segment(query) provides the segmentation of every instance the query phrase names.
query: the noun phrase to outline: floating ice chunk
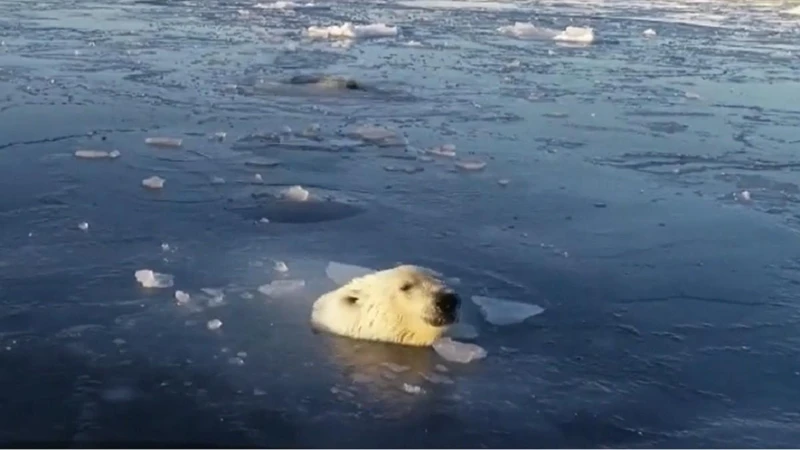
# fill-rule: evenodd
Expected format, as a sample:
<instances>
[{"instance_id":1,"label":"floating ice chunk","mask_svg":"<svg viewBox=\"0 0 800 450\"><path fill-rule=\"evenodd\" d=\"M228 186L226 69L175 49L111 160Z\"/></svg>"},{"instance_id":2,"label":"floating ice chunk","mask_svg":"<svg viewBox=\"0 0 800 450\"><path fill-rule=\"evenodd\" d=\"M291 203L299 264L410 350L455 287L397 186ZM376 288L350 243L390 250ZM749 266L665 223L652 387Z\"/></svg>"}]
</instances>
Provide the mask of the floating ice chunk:
<instances>
[{"instance_id":1,"label":"floating ice chunk","mask_svg":"<svg viewBox=\"0 0 800 450\"><path fill-rule=\"evenodd\" d=\"M159 189L163 188L165 181L166 180L162 178L157 176L152 176L142 180L142 186L146 188L153 189Z\"/></svg>"},{"instance_id":2,"label":"floating ice chunk","mask_svg":"<svg viewBox=\"0 0 800 450\"><path fill-rule=\"evenodd\" d=\"M259 218L259 223L263 223L266 224L270 223L270 220L268 218L264 217L263 216L260 220Z\"/></svg>"},{"instance_id":3,"label":"floating ice chunk","mask_svg":"<svg viewBox=\"0 0 800 450\"><path fill-rule=\"evenodd\" d=\"M114 159L118 158L122 154L117 150L108 151L94 150L85 149L81 149L74 152L75 157L85 159Z\"/></svg>"},{"instance_id":4,"label":"floating ice chunk","mask_svg":"<svg viewBox=\"0 0 800 450\"><path fill-rule=\"evenodd\" d=\"M258 288L258 291L265 295L272 297L277 297L290 295L304 288L306 284L304 280L296 279L291 279L287 280L275 280L268 284L263 285Z\"/></svg>"},{"instance_id":5,"label":"floating ice chunk","mask_svg":"<svg viewBox=\"0 0 800 450\"><path fill-rule=\"evenodd\" d=\"M455 157L456 153L456 146L453 144L445 144L440 146L434 147L427 150L426 153L433 155L439 156L450 157Z\"/></svg>"},{"instance_id":6,"label":"floating ice chunk","mask_svg":"<svg viewBox=\"0 0 800 450\"><path fill-rule=\"evenodd\" d=\"M166 251L165 252L170 250L170 245L167 243L162 243L161 246L162 251Z\"/></svg>"},{"instance_id":7,"label":"floating ice chunk","mask_svg":"<svg viewBox=\"0 0 800 450\"><path fill-rule=\"evenodd\" d=\"M224 141L228 133L221 131L212 134L210 137L211 140L215 140L219 142L220 142Z\"/></svg>"},{"instance_id":8,"label":"floating ice chunk","mask_svg":"<svg viewBox=\"0 0 800 450\"><path fill-rule=\"evenodd\" d=\"M380 364L395 373L402 373L407 371L411 369L407 366L404 366L390 362L385 362Z\"/></svg>"},{"instance_id":9,"label":"floating ice chunk","mask_svg":"<svg viewBox=\"0 0 800 450\"><path fill-rule=\"evenodd\" d=\"M538 27L528 22L516 22L512 25L500 26L497 30L500 34L508 36L520 38L537 39L552 39L559 34L554 30Z\"/></svg>"},{"instance_id":10,"label":"floating ice chunk","mask_svg":"<svg viewBox=\"0 0 800 450\"><path fill-rule=\"evenodd\" d=\"M201 291L207 295L211 297L224 297L224 293L222 289L210 288L201 288Z\"/></svg>"},{"instance_id":11,"label":"floating ice chunk","mask_svg":"<svg viewBox=\"0 0 800 450\"><path fill-rule=\"evenodd\" d=\"M313 3L298 3L291 1L278 1L271 3L257 3L252 7L259 9L267 9L286 10L307 7L313 7L316 5Z\"/></svg>"},{"instance_id":12,"label":"floating ice chunk","mask_svg":"<svg viewBox=\"0 0 800 450\"><path fill-rule=\"evenodd\" d=\"M456 168L466 171L479 171L485 168L487 164L486 162L473 160L471 161L463 160L461 161L456 161L454 164Z\"/></svg>"},{"instance_id":13,"label":"floating ice chunk","mask_svg":"<svg viewBox=\"0 0 800 450\"><path fill-rule=\"evenodd\" d=\"M276 272L283 273L287 273L289 269L285 262L281 261L276 261L273 266L273 268Z\"/></svg>"},{"instance_id":14,"label":"floating ice chunk","mask_svg":"<svg viewBox=\"0 0 800 450\"><path fill-rule=\"evenodd\" d=\"M176 290L174 296L178 304L181 305L187 304L190 300L190 296L189 294L185 292L180 290Z\"/></svg>"},{"instance_id":15,"label":"floating ice chunk","mask_svg":"<svg viewBox=\"0 0 800 450\"><path fill-rule=\"evenodd\" d=\"M256 173L254 177L256 181L262 182L263 180L263 178L260 173Z\"/></svg>"},{"instance_id":16,"label":"floating ice chunk","mask_svg":"<svg viewBox=\"0 0 800 450\"><path fill-rule=\"evenodd\" d=\"M218 319L213 319L207 322L207 328L210 330L216 330L220 329L222 325L222 321Z\"/></svg>"},{"instance_id":17,"label":"floating ice chunk","mask_svg":"<svg viewBox=\"0 0 800 450\"><path fill-rule=\"evenodd\" d=\"M83 231L88 231L89 227L89 226L88 222L81 222L78 226L79 229Z\"/></svg>"},{"instance_id":18,"label":"floating ice chunk","mask_svg":"<svg viewBox=\"0 0 800 450\"><path fill-rule=\"evenodd\" d=\"M212 185L213 184L223 184L225 183L225 179L221 177L217 176L213 176L210 181Z\"/></svg>"},{"instance_id":19,"label":"floating ice chunk","mask_svg":"<svg viewBox=\"0 0 800 450\"><path fill-rule=\"evenodd\" d=\"M487 356L487 351L478 345L459 342L446 337L438 340L433 343L433 348L441 357L450 362L463 363L468 363L472 361L481 359Z\"/></svg>"},{"instance_id":20,"label":"floating ice chunk","mask_svg":"<svg viewBox=\"0 0 800 450\"><path fill-rule=\"evenodd\" d=\"M751 201L751 194L749 191L745 190L737 194L735 194L735 197L739 200L744 202L748 202Z\"/></svg>"},{"instance_id":21,"label":"floating ice chunk","mask_svg":"<svg viewBox=\"0 0 800 450\"><path fill-rule=\"evenodd\" d=\"M498 182L499 185L504 187L508 185L510 182L510 180L506 179L499 179Z\"/></svg>"},{"instance_id":22,"label":"floating ice chunk","mask_svg":"<svg viewBox=\"0 0 800 450\"><path fill-rule=\"evenodd\" d=\"M420 394L424 392L424 391L420 386L412 385L407 383L403 383L402 389L407 393L412 394Z\"/></svg>"},{"instance_id":23,"label":"floating ice chunk","mask_svg":"<svg viewBox=\"0 0 800 450\"><path fill-rule=\"evenodd\" d=\"M308 200L310 196L309 191L298 185L296 185L282 191L280 194L280 197L287 200L300 202L304 202Z\"/></svg>"},{"instance_id":24,"label":"floating ice chunk","mask_svg":"<svg viewBox=\"0 0 800 450\"><path fill-rule=\"evenodd\" d=\"M325 270L327 277L337 284L342 285L346 284L353 279L375 272L375 270L363 267L331 261L328 264Z\"/></svg>"},{"instance_id":25,"label":"floating ice chunk","mask_svg":"<svg viewBox=\"0 0 800 450\"><path fill-rule=\"evenodd\" d=\"M145 144L153 146L160 147L177 148L182 146L182 139L177 138L161 137L150 137L145 139Z\"/></svg>"},{"instance_id":26,"label":"floating ice chunk","mask_svg":"<svg viewBox=\"0 0 800 450\"><path fill-rule=\"evenodd\" d=\"M148 269L142 269L135 272L135 278L143 287L150 288L166 288L174 286L174 279L173 275L158 273Z\"/></svg>"},{"instance_id":27,"label":"floating ice chunk","mask_svg":"<svg viewBox=\"0 0 800 450\"><path fill-rule=\"evenodd\" d=\"M473 296L472 300L479 308L486 321L494 325L507 325L519 323L544 311L542 307L535 305L512 301L480 296Z\"/></svg>"},{"instance_id":28,"label":"floating ice chunk","mask_svg":"<svg viewBox=\"0 0 800 450\"><path fill-rule=\"evenodd\" d=\"M575 43L582 43L586 44L594 42L595 38L593 28L589 27L577 27L569 26L564 30L552 38L557 41Z\"/></svg>"},{"instance_id":29,"label":"floating ice chunk","mask_svg":"<svg viewBox=\"0 0 800 450\"><path fill-rule=\"evenodd\" d=\"M698 94L693 92L685 92L684 95L687 99L693 99L695 100L703 98Z\"/></svg>"},{"instance_id":30,"label":"floating ice chunk","mask_svg":"<svg viewBox=\"0 0 800 450\"><path fill-rule=\"evenodd\" d=\"M307 28L307 35L313 39L346 39L369 38L392 37L398 35L398 28L395 26L388 26L384 23L380 23L365 25L354 25L350 22L346 22L341 25L333 25L326 27L322 27L312 26Z\"/></svg>"},{"instance_id":31,"label":"floating ice chunk","mask_svg":"<svg viewBox=\"0 0 800 450\"><path fill-rule=\"evenodd\" d=\"M245 360L237 356L236 357L232 357L228 359L229 364L239 366L241 366L245 364Z\"/></svg>"},{"instance_id":32,"label":"floating ice chunk","mask_svg":"<svg viewBox=\"0 0 800 450\"><path fill-rule=\"evenodd\" d=\"M655 30L651 29L647 29L643 31L643 35L646 37L655 37L657 34Z\"/></svg>"}]
</instances>

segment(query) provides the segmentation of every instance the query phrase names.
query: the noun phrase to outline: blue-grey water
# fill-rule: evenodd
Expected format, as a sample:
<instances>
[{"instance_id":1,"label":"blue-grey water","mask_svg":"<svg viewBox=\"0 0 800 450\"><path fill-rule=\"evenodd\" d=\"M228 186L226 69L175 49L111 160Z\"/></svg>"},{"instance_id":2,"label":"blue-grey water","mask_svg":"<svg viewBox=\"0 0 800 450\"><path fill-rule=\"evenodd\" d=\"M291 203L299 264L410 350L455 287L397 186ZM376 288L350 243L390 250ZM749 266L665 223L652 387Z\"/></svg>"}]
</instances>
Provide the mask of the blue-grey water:
<instances>
[{"instance_id":1,"label":"blue-grey water","mask_svg":"<svg viewBox=\"0 0 800 450\"><path fill-rule=\"evenodd\" d=\"M320 1L308 8L260 9L253 0L5 1L0 7L0 445L300 447L797 447L800 443L800 177L800 64L800 20L783 4L749 6L734 3L517 2L474 8L464 2ZM472 315L486 358L467 364L449 363L432 350L404 349L313 334L306 323L311 300L330 285L324 270L330 260L376 269L404 262L424 265L461 280L462 297L480 294L541 305L546 311L517 325L493 326ZM562 31L568 25L593 27L599 39L592 45L560 45L549 39L519 39L496 31L516 21ZM350 41L307 39L305 29L347 22L397 24L398 36ZM326 90L282 83L296 75L324 73L354 77L369 87L366 92ZM307 281L306 290L290 299L267 298L257 287L286 276ZM377 145L347 135L351 127L370 124L398 131L399 145ZM454 143L458 159L486 161L481 171L456 170L451 157L420 157L419 149ZM144 289L133 276L140 268L175 275L173 288ZM303 204L275 200L276 191L298 184L325 201ZM121 152L115 160L81 160L73 155L79 148ZM158 148L144 144L153 135L183 139L182 148ZM167 181L159 191L142 188L142 179L156 175ZM223 289L224 300L208 300L201 288ZM176 288L193 296L188 305L177 304ZM287 264L288 276L273 270L276 260ZM223 322L218 330L207 329L213 318ZM314 123L320 132L303 134Z\"/></svg>"}]
</instances>

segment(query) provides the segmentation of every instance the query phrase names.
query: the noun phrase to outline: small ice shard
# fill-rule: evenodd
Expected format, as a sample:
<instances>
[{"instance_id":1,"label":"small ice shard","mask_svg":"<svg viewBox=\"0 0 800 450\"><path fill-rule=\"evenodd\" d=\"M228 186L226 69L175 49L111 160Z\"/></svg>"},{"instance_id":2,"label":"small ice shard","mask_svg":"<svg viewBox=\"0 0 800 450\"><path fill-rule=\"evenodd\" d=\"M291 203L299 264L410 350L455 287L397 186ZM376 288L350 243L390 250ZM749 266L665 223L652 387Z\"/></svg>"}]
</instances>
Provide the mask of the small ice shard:
<instances>
[{"instance_id":1,"label":"small ice shard","mask_svg":"<svg viewBox=\"0 0 800 450\"><path fill-rule=\"evenodd\" d=\"M450 338L442 338L433 343L433 348L441 357L450 362L463 363L468 363L472 361L481 359L487 356L486 350L477 345L455 341Z\"/></svg>"},{"instance_id":2,"label":"small ice shard","mask_svg":"<svg viewBox=\"0 0 800 450\"><path fill-rule=\"evenodd\" d=\"M256 181L262 182L263 180L263 178L260 173L256 173L254 177Z\"/></svg>"},{"instance_id":3,"label":"small ice shard","mask_svg":"<svg viewBox=\"0 0 800 450\"><path fill-rule=\"evenodd\" d=\"M189 294L185 292L180 290L176 290L174 296L176 300L179 305L183 305L189 302L190 300L190 296Z\"/></svg>"},{"instance_id":4,"label":"small ice shard","mask_svg":"<svg viewBox=\"0 0 800 450\"><path fill-rule=\"evenodd\" d=\"M165 181L166 180L162 178L157 176L152 176L142 180L142 186L149 189L159 189L163 188Z\"/></svg>"},{"instance_id":5,"label":"small ice shard","mask_svg":"<svg viewBox=\"0 0 800 450\"><path fill-rule=\"evenodd\" d=\"M476 328L470 324L464 323L455 323L448 329L446 335L452 338L466 340L472 340L477 338L479 334Z\"/></svg>"},{"instance_id":6,"label":"small ice shard","mask_svg":"<svg viewBox=\"0 0 800 450\"><path fill-rule=\"evenodd\" d=\"M407 383L403 383L402 389L407 393L412 394L420 394L424 392L422 388L420 386L412 385Z\"/></svg>"},{"instance_id":7,"label":"small ice shard","mask_svg":"<svg viewBox=\"0 0 800 450\"><path fill-rule=\"evenodd\" d=\"M292 128L287 125L284 125L281 129L281 133L287 135L291 135L293 132Z\"/></svg>"},{"instance_id":8,"label":"small ice shard","mask_svg":"<svg viewBox=\"0 0 800 450\"><path fill-rule=\"evenodd\" d=\"M220 329L222 325L222 321L218 319L213 319L207 322L207 328L210 330L216 330Z\"/></svg>"},{"instance_id":9,"label":"small ice shard","mask_svg":"<svg viewBox=\"0 0 800 450\"><path fill-rule=\"evenodd\" d=\"M657 34L655 30L651 29L647 29L643 31L643 35L646 37L655 37Z\"/></svg>"},{"instance_id":10,"label":"small ice shard","mask_svg":"<svg viewBox=\"0 0 800 450\"><path fill-rule=\"evenodd\" d=\"M508 185L510 182L510 180L506 179L499 179L498 182L499 185L504 187Z\"/></svg>"},{"instance_id":11,"label":"small ice shard","mask_svg":"<svg viewBox=\"0 0 800 450\"><path fill-rule=\"evenodd\" d=\"M165 252L170 250L170 245L167 243L162 243L161 246L162 251L166 251Z\"/></svg>"},{"instance_id":12,"label":"small ice shard","mask_svg":"<svg viewBox=\"0 0 800 450\"><path fill-rule=\"evenodd\" d=\"M432 155L448 157L456 157L456 146L452 144L445 144L440 146L432 148L427 150L427 153Z\"/></svg>"},{"instance_id":13,"label":"small ice shard","mask_svg":"<svg viewBox=\"0 0 800 450\"><path fill-rule=\"evenodd\" d=\"M220 131L211 135L210 139L220 142L224 141L227 135L227 133L222 131Z\"/></svg>"},{"instance_id":14,"label":"small ice shard","mask_svg":"<svg viewBox=\"0 0 800 450\"><path fill-rule=\"evenodd\" d=\"M398 28L395 26L388 26L383 23L379 23L367 25L354 25L350 22L346 22L341 25L334 25L326 27L311 26L306 29L307 36L313 39L344 39L367 38L392 37L398 35Z\"/></svg>"},{"instance_id":15,"label":"small ice shard","mask_svg":"<svg viewBox=\"0 0 800 450\"><path fill-rule=\"evenodd\" d=\"M210 181L212 185L213 184L223 184L225 183L225 179L221 177L217 176L213 176Z\"/></svg>"},{"instance_id":16,"label":"small ice shard","mask_svg":"<svg viewBox=\"0 0 800 450\"><path fill-rule=\"evenodd\" d=\"M487 163L483 161L477 161L473 160L471 161L464 160L460 161L457 161L454 163L457 168L466 171L480 171L486 167Z\"/></svg>"},{"instance_id":17,"label":"small ice shard","mask_svg":"<svg viewBox=\"0 0 800 450\"><path fill-rule=\"evenodd\" d=\"M267 224L271 222L270 221L268 218L262 217L259 221L259 223Z\"/></svg>"},{"instance_id":18,"label":"small ice shard","mask_svg":"<svg viewBox=\"0 0 800 450\"><path fill-rule=\"evenodd\" d=\"M277 297L290 295L304 288L306 284L304 280L294 279L287 280L275 280L268 284L263 285L258 288L258 291L265 295L272 297Z\"/></svg>"},{"instance_id":19,"label":"small ice shard","mask_svg":"<svg viewBox=\"0 0 800 450\"><path fill-rule=\"evenodd\" d=\"M177 138L161 137L150 137L145 139L145 144L158 147L177 148L182 146L182 139Z\"/></svg>"},{"instance_id":20,"label":"small ice shard","mask_svg":"<svg viewBox=\"0 0 800 450\"><path fill-rule=\"evenodd\" d=\"M565 30L553 37L554 40L563 42L578 43L582 43L586 44L594 42L595 38L593 28L589 27L578 27L568 26Z\"/></svg>"},{"instance_id":21,"label":"small ice shard","mask_svg":"<svg viewBox=\"0 0 800 450\"><path fill-rule=\"evenodd\" d=\"M353 279L359 277L375 272L375 270L354 265L340 263L332 261L328 263L328 264L325 270L327 277L337 284L342 285L346 284Z\"/></svg>"},{"instance_id":22,"label":"small ice shard","mask_svg":"<svg viewBox=\"0 0 800 450\"><path fill-rule=\"evenodd\" d=\"M283 273L287 273L289 269L285 262L281 261L276 261L273 266L273 268L276 272Z\"/></svg>"},{"instance_id":23,"label":"small ice shard","mask_svg":"<svg viewBox=\"0 0 800 450\"><path fill-rule=\"evenodd\" d=\"M298 185L295 185L281 191L280 196L281 198L292 201L303 202L307 201L309 199L310 195L309 191Z\"/></svg>"},{"instance_id":24,"label":"small ice shard","mask_svg":"<svg viewBox=\"0 0 800 450\"><path fill-rule=\"evenodd\" d=\"M120 156L122 154L116 150L108 151L81 149L74 152L75 157L85 159L114 159Z\"/></svg>"},{"instance_id":25,"label":"small ice shard","mask_svg":"<svg viewBox=\"0 0 800 450\"><path fill-rule=\"evenodd\" d=\"M516 324L543 312L545 309L539 306L520 302L499 299L481 296L473 296L472 300L479 308L486 321L497 326Z\"/></svg>"},{"instance_id":26,"label":"small ice shard","mask_svg":"<svg viewBox=\"0 0 800 450\"><path fill-rule=\"evenodd\" d=\"M247 300L255 298L254 297L254 295L252 293L248 292L244 292L240 294L240 297Z\"/></svg>"},{"instance_id":27,"label":"small ice shard","mask_svg":"<svg viewBox=\"0 0 800 450\"><path fill-rule=\"evenodd\" d=\"M83 231L87 231L89 229L89 225L88 222L81 222L78 226L79 229Z\"/></svg>"},{"instance_id":28,"label":"small ice shard","mask_svg":"<svg viewBox=\"0 0 800 450\"><path fill-rule=\"evenodd\" d=\"M148 269L142 269L135 272L135 278L143 287L150 288L165 288L172 287L174 283L174 277L171 275L158 273Z\"/></svg>"},{"instance_id":29,"label":"small ice shard","mask_svg":"<svg viewBox=\"0 0 800 450\"><path fill-rule=\"evenodd\" d=\"M687 99L700 99L702 98L699 94L692 92L685 92L684 95Z\"/></svg>"}]
</instances>

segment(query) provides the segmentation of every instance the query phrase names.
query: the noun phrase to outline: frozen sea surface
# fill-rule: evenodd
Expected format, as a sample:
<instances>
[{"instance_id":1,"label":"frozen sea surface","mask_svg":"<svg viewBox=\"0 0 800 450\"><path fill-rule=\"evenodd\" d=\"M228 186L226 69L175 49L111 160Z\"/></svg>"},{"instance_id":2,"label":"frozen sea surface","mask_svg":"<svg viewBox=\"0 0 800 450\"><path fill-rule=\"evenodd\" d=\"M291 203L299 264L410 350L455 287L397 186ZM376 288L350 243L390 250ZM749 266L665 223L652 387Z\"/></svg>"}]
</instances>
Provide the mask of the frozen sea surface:
<instances>
[{"instance_id":1,"label":"frozen sea surface","mask_svg":"<svg viewBox=\"0 0 800 450\"><path fill-rule=\"evenodd\" d=\"M446 0L269 2L136 0L116 1L5 1L0 4L0 400L0 444L317 447L789 447L800 446L800 294L800 158L800 16L793 2L452 1ZM465 364L450 362L432 350L408 349L313 334L307 323L313 298L340 282L342 271L386 268L401 262L427 266L452 281L465 299L464 319L485 356ZM472 296L518 301L545 309L519 323L503 311L503 326L485 321Z\"/></svg>"}]
</instances>

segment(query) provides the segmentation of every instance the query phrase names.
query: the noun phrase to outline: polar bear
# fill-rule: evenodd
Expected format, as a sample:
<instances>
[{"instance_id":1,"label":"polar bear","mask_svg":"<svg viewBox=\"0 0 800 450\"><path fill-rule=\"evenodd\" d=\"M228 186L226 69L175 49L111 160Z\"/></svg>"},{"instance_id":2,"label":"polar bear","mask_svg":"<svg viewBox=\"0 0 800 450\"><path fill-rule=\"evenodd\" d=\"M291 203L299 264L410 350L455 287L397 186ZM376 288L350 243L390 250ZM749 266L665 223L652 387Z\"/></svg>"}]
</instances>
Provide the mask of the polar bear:
<instances>
[{"instance_id":1,"label":"polar bear","mask_svg":"<svg viewBox=\"0 0 800 450\"><path fill-rule=\"evenodd\" d=\"M444 334L448 327L455 322L461 302L455 292L429 270L414 265L401 265L390 269L371 273L354 279L337 289L323 295L316 300L312 307L311 324L314 329L356 339L384 342L419 347L429 346Z\"/></svg>"}]
</instances>

